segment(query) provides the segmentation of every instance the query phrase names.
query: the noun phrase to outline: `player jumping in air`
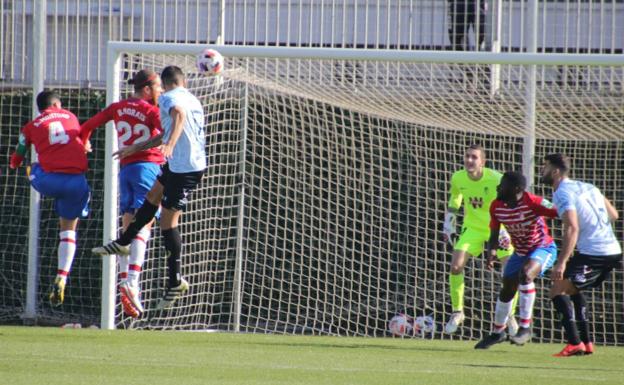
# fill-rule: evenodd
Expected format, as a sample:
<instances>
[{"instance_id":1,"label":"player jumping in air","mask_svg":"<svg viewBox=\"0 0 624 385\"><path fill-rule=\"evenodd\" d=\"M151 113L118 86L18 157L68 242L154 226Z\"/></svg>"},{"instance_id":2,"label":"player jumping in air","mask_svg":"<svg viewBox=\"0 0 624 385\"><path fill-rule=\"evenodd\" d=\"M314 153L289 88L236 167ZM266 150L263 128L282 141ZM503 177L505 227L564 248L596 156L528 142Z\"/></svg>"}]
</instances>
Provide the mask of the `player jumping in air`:
<instances>
[{"instance_id":1,"label":"player jumping in air","mask_svg":"<svg viewBox=\"0 0 624 385\"><path fill-rule=\"evenodd\" d=\"M112 104L81 125L83 134L88 139L94 129L110 121L114 121L118 137L118 143L121 151L129 146L142 143L161 136L162 132L157 101L162 91L160 77L152 70L144 69L137 72L129 82L134 85L134 96ZM123 230L127 228L135 212L144 202L145 196L155 182L164 159L159 149L155 147L132 154L120 159L121 167L119 175L120 194L120 206ZM139 278L145 255L153 221L149 221L139 232L130 243L130 256L123 255L119 256L121 302L125 313L137 319L144 310L140 299Z\"/></svg>"},{"instance_id":2,"label":"player jumping in air","mask_svg":"<svg viewBox=\"0 0 624 385\"><path fill-rule=\"evenodd\" d=\"M534 279L551 267L556 259L557 252L556 245L550 235L544 217L553 218L558 213L551 203L541 197L526 192L526 178L519 172L505 172L497 189L497 199L493 201L490 207L491 214L488 267L492 268L497 257L498 235L501 225L505 225L515 250L505 266L503 274L503 285L497 300L491 333L480 341L474 349L486 349L493 345L506 340L505 327L511 311L511 303L516 292L520 290L519 301L520 327L516 335L510 338L512 343L522 345L531 339L531 329L532 313L536 295Z\"/></svg>"},{"instance_id":3,"label":"player jumping in air","mask_svg":"<svg viewBox=\"0 0 624 385\"><path fill-rule=\"evenodd\" d=\"M161 72L161 78L165 92L159 97L160 115L164 133L161 150L168 162L161 167L161 172L142 205L136 212L133 219L121 236L116 240L92 250L95 254L103 255L114 254L129 254L128 246L143 227L153 219L160 203L162 207L160 225L167 253L168 271L168 283L164 295L155 308L163 309L172 305L174 301L189 289L189 284L181 275L181 258L182 244L178 224L182 212L186 205L190 194L200 182L206 168L204 121L204 111L200 101L185 88L186 81L182 70L175 66L168 66ZM141 150L159 144L155 139L132 146L122 156L130 154L135 150Z\"/></svg>"},{"instance_id":4,"label":"player jumping in air","mask_svg":"<svg viewBox=\"0 0 624 385\"><path fill-rule=\"evenodd\" d=\"M502 174L485 167L485 151L481 145L472 145L467 148L464 157L464 169L455 172L451 179L451 185L450 198L444 224L443 233L445 241L451 242L456 229L456 214L464 202L464 219L460 237L454 245L449 279L452 308L453 312L445 328L446 333L455 333L464 320L463 304L464 296L464 268L468 258L479 255L483 252L485 243L489 240L490 204L496 197L496 190ZM503 262L512 252L508 235L501 230L500 243L500 249L497 255ZM514 330L518 328L514 317L509 317L509 328Z\"/></svg>"},{"instance_id":5,"label":"player jumping in air","mask_svg":"<svg viewBox=\"0 0 624 385\"><path fill-rule=\"evenodd\" d=\"M568 157L561 154L550 154L545 157L542 172L542 182L550 185L554 188L553 201L563 222L563 237L560 256L551 273L552 284L550 297L559 316L566 335L567 344L562 351L554 356L563 357L582 354L592 354L594 349L586 303L582 291L588 288L597 288L609 276L611 271L622 264L622 249L614 233L612 224L618 217L617 211L608 199L604 197L598 188L591 184L569 179L570 162ZM573 255L575 245L578 251Z\"/></svg>"},{"instance_id":6,"label":"player jumping in air","mask_svg":"<svg viewBox=\"0 0 624 385\"><path fill-rule=\"evenodd\" d=\"M76 249L76 230L79 218L84 218L88 213L88 205L90 197L90 190L85 175L88 167L86 153L89 145L81 139L81 128L75 115L61 107L60 97L52 91L43 91L37 95L36 100L40 115L21 129L18 145L10 160L10 167L14 169L21 165L31 144L33 144L38 155L38 163L33 163L29 177L32 187L44 196L54 198L54 208L60 219L60 242L58 248L57 273L48 299L53 306L60 306L64 300L64 292Z\"/></svg>"}]
</instances>

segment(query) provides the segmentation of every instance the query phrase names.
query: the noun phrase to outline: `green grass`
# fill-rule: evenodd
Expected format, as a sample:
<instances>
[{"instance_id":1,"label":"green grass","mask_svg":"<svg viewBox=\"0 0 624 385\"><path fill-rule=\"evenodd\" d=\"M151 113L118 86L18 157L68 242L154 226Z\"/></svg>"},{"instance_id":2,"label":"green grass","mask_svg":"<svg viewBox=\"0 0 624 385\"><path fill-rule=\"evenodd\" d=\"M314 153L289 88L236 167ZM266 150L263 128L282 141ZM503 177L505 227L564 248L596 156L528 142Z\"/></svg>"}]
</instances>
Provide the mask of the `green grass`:
<instances>
[{"instance_id":1,"label":"green grass","mask_svg":"<svg viewBox=\"0 0 624 385\"><path fill-rule=\"evenodd\" d=\"M522 347L500 344L487 351L475 351L473 342L355 338L209 333L136 331L113 331L26 327L0 327L0 384L22 385L55 384L146 384L150 385L169 384L183 385L200 384L485 384L613 384L624 384L624 348L599 347L593 356L561 358L550 357L563 345L532 344Z\"/></svg>"}]
</instances>

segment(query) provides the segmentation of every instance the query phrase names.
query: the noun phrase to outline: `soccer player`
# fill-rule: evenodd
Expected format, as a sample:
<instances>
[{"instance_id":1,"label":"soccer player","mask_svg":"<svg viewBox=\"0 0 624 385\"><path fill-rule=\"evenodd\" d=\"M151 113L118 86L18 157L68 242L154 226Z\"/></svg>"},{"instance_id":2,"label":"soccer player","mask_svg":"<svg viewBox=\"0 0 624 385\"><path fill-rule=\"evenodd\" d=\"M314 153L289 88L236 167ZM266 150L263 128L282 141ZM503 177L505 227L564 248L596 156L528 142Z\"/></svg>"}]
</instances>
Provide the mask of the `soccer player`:
<instances>
[{"instance_id":1,"label":"soccer player","mask_svg":"<svg viewBox=\"0 0 624 385\"><path fill-rule=\"evenodd\" d=\"M489 208L491 203L496 197L496 188L501 178L501 174L485 166L486 157L484 148L479 145L472 145L467 148L464 157L464 169L457 171L452 175L450 196L443 229L444 240L451 243L456 229L456 215L464 201L464 219L460 237L454 245L449 279L451 299L453 313L445 327L445 331L450 334L455 333L464 320L463 304L464 294L464 268L468 258L479 255L483 252L485 243L489 240L490 232L489 228L490 218ZM501 231L500 243L501 247L497 255L504 261L513 251L509 244L509 238L504 231ZM509 323L510 329L517 329L515 318L509 317Z\"/></svg>"},{"instance_id":2,"label":"soccer player","mask_svg":"<svg viewBox=\"0 0 624 385\"><path fill-rule=\"evenodd\" d=\"M185 77L181 69L175 66L169 66L162 69L161 78L165 92L159 97L160 115L164 133L161 150L167 161L162 167L160 175L148 193L143 204L136 212L132 221L118 239L107 244L93 249L93 253L101 255L118 254L129 254L128 246L144 226L152 220L160 204L162 208L160 224L167 256L168 268L168 281L166 291L155 308L162 309L169 307L183 294L189 289L189 284L181 275L181 255L182 245L178 225L181 214L187 203L189 195L199 184L206 168L204 121L204 111L200 101L185 88L186 82ZM139 142L133 149L142 149L147 145ZM151 140L145 143L156 145L159 141ZM128 150L125 155L133 151Z\"/></svg>"},{"instance_id":3,"label":"soccer player","mask_svg":"<svg viewBox=\"0 0 624 385\"><path fill-rule=\"evenodd\" d=\"M554 188L553 201L563 222L563 237L560 256L551 273L552 284L550 297L560 317L566 336L567 344L562 351L554 356L561 357L583 354L592 354L594 350L585 298L582 291L586 289L599 287L614 268L621 266L622 258L622 250L611 225L618 217L617 211L611 203L594 185L569 178L570 162L567 156L560 154L550 154L545 157L542 172L542 181ZM576 245L578 251L573 254Z\"/></svg>"},{"instance_id":4,"label":"soccer player","mask_svg":"<svg viewBox=\"0 0 624 385\"><path fill-rule=\"evenodd\" d=\"M536 295L534 279L550 268L556 259L557 251L556 245L549 233L544 217L552 218L557 215L557 211L549 201L525 191L526 185L526 178L520 172L505 172L497 189L497 199L493 201L490 207L491 214L488 267L492 268L497 256L498 233L502 224L506 227L515 250L505 265L503 275L503 284L496 304L492 331L475 346L476 349L485 349L506 340L505 326L511 311L511 302L519 288L519 302L520 327L516 335L509 338L513 344L522 345L531 339L531 324L533 307Z\"/></svg>"},{"instance_id":5,"label":"soccer player","mask_svg":"<svg viewBox=\"0 0 624 385\"><path fill-rule=\"evenodd\" d=\"M38 163L33 163L29 177L32 187L44 196L54 198L54 208L60 219L60 242L58 248L57 273L49 297L50 303L54 306L60 306L64 300L64 291L71 268L76 248L76 231L79 218L84 218L88 213L88 205L90 197L90 190L85 175L87 168L86 145L80 136L81 128L75 115L61 107L60 97L52 91L43 91L37 95L36 101L40 115L21 129L18 146L10 159L10 168L15 169L21 165L32 143L38 154Z\"/></svg>"},{"instance_id":6,"label":"soccer player","mask_svg":"<svg viewBox=\"0 0 624 385\"><path fill-rule=\"evenodd\" d=\"M142 69L135 74L129 83L134 85L134 95L127 99L112 104L82 124L82 135L88 139L94 129L110 121L114 121L118 137L119 148L123 151L126 147L144 142L154 138L161 138L162 131L157 101L162 91L160 78L156 72L148 69ZM120 196L120 209L122 213L122 230L127 228L136 210L143 204L146 194L155 182L164 158L158 147L154 147L120 158L121 169L119 174ZM153 221L149 221L132 240L130 246L130 256L119 256L121 302L125 313L136 319L144 310L140 298L139 278L145 255Z\"/></svg>"}]
</instances>

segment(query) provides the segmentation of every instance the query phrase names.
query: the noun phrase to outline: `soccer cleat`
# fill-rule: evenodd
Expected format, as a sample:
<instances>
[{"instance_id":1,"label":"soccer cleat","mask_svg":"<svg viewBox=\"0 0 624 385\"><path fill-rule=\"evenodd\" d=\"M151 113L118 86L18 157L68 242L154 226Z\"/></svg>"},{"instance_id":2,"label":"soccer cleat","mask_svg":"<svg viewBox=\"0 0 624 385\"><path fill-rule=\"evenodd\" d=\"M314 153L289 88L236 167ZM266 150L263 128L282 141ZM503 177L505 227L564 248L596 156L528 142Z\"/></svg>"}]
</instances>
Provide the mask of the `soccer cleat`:
<instances>
[{"instance_id":1,"label":"soccer cleat","mask_svg":"<svg viewBox=\"0 0 624 385\"><path fill-rule=\"evenodd\" d=\"M531 329L527 327L520 327L517 333L514 335L510 337L510 342L513 344L521 346L530 341L532 334Z\"/></svg>"},{"instance_id":2,"label":"soccer cleat","mask_svg":"<svg viewBox=\"0 0 624 385\"><path fill-rule=\"evenodd\" d=\"M457 311L459 312L453 312L449 320L445 326L445 332L448 334L454 334L457 330L460 325L464 322L465 316L463 312L461 311Z\"/></svg>"},{"instance_id":3,"label":"soccer cleat","mask_svg":"<svg viewBox=\"0 0 624 385\"><path fill-rule=\"evenodd\" d=\"M122 245L114 241L112 241L107 244L103 246L93 248L92 251L93 254L101 256L112 255L120 255L125 256L130 254L130 249L129 245Z\"/></svg>"},{"instance_id":4,"label":"soccer cleat","mask_svg":"<svg viewBox=\"0 0 624 385\"><path fill-rule=\"evenodd\" d=\"M507 322L507 331L510 336L515 336L517 333L519 329L519 326L515 318L516 317L510 316Z\"/></svg>"},{"instance_id":5,"label":"soccer cleat","mask_svg":"<svg viewBox=\"0 0 624 385\"><path fill-rule=\"evenodd\" d=\"M593 342L587 342L589 343L585 343L585 355L590 355L594 353L594 346Z\"/></svg>"},{"instance_id":6,"label":"soccer cleat","mask_svg":"<svg viewBox=\"0 0 624 385\"><path fill-rule=\"evenodd\" d=\"M505 331L503 331L499 333L492 333L487 336L480 341L475 345L475 349L488 349L492 346L496 344L504 342L507 338Z\"/></svg>"},{"instance_id":7,"label":"soccer cleat","mask_svg":"<svg viewBox=\"0 0 624 385\"><path fill-rule=\"evenodd\" d=\"M139 293L139 287L132 287L128 282L123 282L120 284L121 302L125 313L133 318L137 318L145 311L141 303Z\"/></svg>"},{"instance_id":8,"label":"soccer cleat","mask_svg":"<svg viewBox=\"0 0 624 385\"><path fill-rule=\"evenodd\" d=\"M562 351L558 353L553 355L555 357L566 357L578 355L583 355L587 352L586 351L585 343L581 342L577 345L567 344Z\"/></svg>"},{"instance_id":9,"label":"soccer cleat","mask_svg":"<svg viewBox=\"0 0 624 385\"><path fill-rule=\"evenodd\" d=\"M187 281L183 278L178 286L171 288L167 288L163 296L159 301L156 306L156 310L161 310L165 309L169 307L181 296L187 291L189 290L189 285Z\"/></svg>"},{"instance_id":10,"label":"soccer cleat","mask_svg":"<svg viewBox=\"0 0 624 385\"><path fill-rule=\"evenodd\" d=\"M52 289L49 295L49 301L52 306L59 306L63 303L64 299L64 291L66 283L62 278L58 277L54 281Z\"/></svg>"}]
</instances>

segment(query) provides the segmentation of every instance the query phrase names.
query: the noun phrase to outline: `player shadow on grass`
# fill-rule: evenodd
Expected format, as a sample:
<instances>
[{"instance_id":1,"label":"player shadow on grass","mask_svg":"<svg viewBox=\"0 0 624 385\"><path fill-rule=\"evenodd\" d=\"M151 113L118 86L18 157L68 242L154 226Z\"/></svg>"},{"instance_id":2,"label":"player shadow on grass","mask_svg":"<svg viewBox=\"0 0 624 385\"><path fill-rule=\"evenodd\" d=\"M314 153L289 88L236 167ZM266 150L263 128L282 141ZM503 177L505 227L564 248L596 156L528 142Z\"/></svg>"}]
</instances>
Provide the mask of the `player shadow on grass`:
<instances>
[{"instance_id":1,"label":"player shadow on grass","mask_svg":"<svg viewBox=\"0 0 624 385\"><path fill-rule=\"evenodd\" d=\"M502 369L500 368L509 369L528 369L551 370L574 371L580 371L587 372L585 371L606 372L624 372L624 370L597 368L578 367L580 368L568 367L539 366L525 365L513 365L491 364L454 364L460 366L474 368L483 368Z\"/></svg>"},{"instance_id":2,"label":"player shadow on grass","mask_svg":"<svg viewBox=\"0 0 624 385\"><path fill-rule=\"evenodd\" d=\"M393 346L378 344L344 344L322 343L294 343L290 342L286 343L270 342L250 342L246 344L255 345L286 346L297 347L319 348L323 349L328 348L333 348L356 349L360 348L371 349L398 350L412 351L415 350L440 352L457 352L461 349L449 349L433 347L420 346L416 347L412 346Z\"/></svg>"}]
</instances>

